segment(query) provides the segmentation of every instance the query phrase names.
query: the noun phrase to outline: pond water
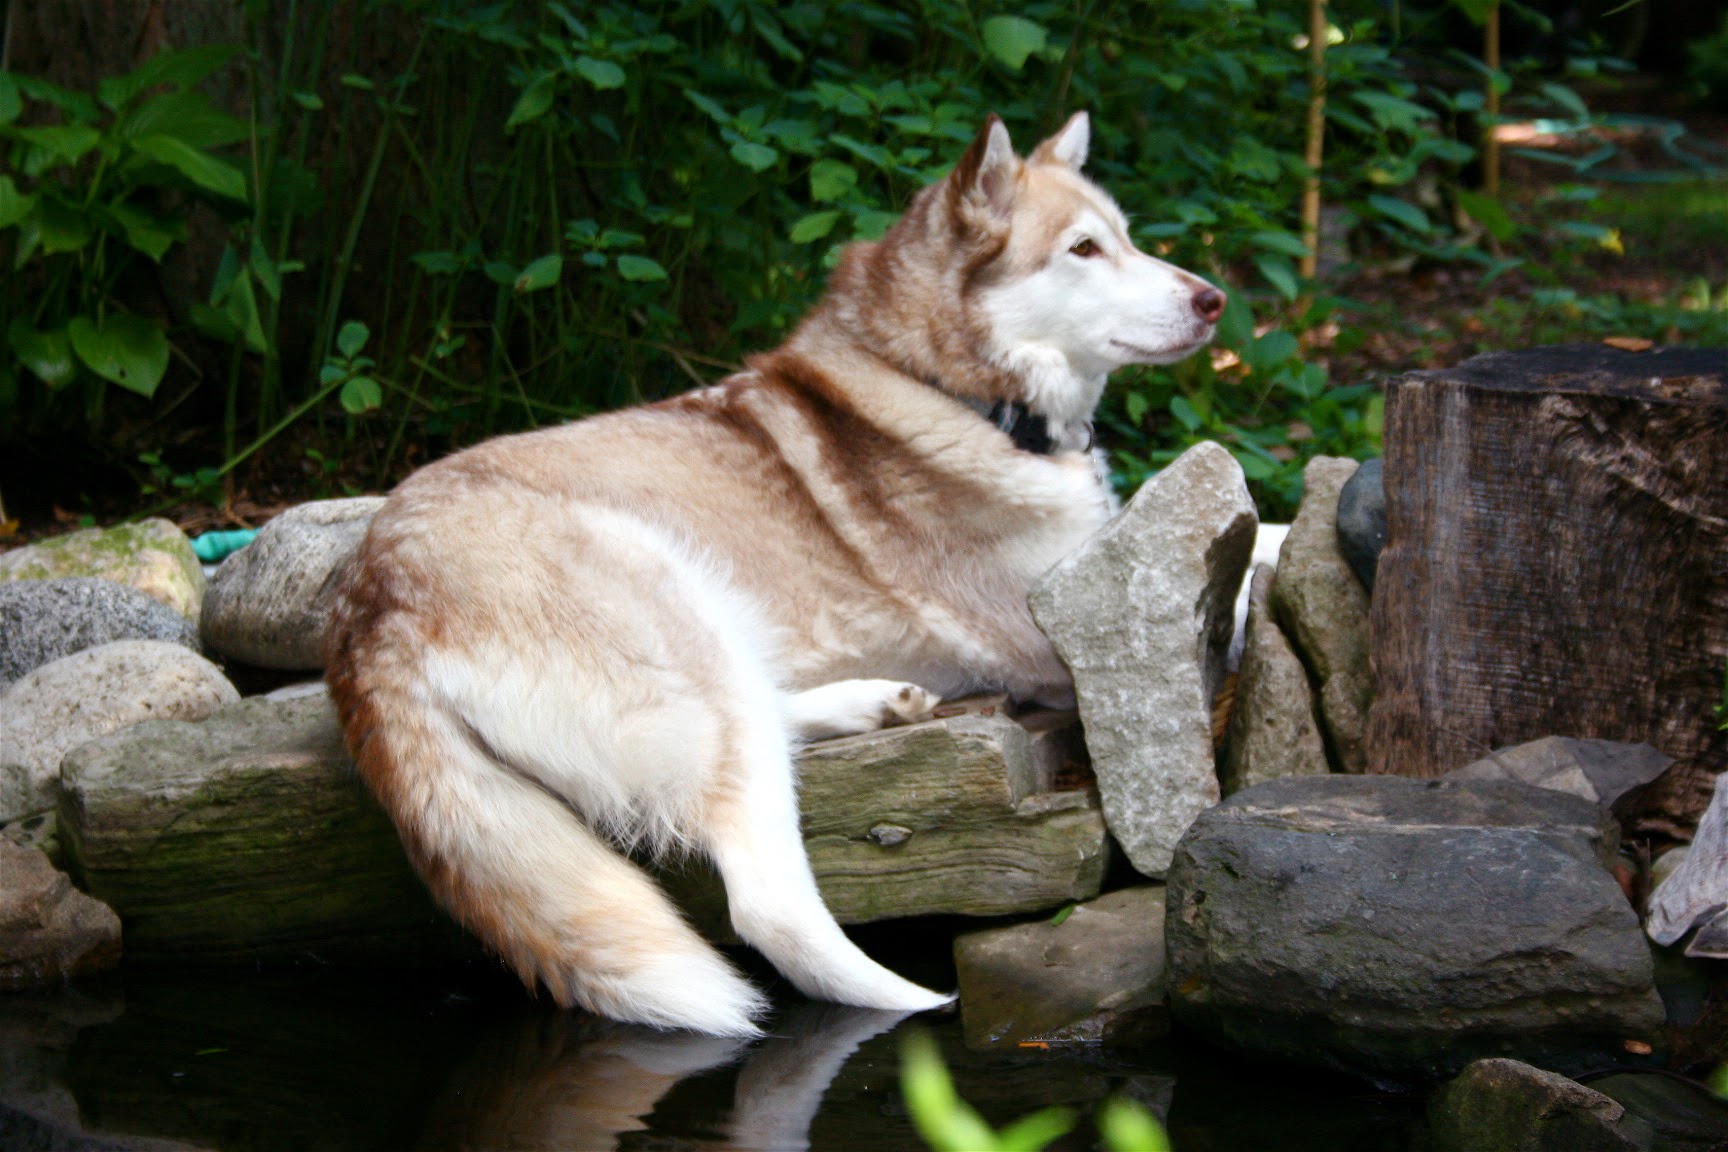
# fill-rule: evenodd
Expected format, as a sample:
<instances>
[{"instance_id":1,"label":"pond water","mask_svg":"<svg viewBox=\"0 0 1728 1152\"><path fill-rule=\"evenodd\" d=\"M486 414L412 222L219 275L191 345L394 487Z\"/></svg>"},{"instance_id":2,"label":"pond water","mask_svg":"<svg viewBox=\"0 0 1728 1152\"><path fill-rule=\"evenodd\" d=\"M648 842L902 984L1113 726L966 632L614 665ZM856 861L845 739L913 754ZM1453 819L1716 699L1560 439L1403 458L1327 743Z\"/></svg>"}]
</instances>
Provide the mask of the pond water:
<instances>
[{"instance_id":1,"label":"pond water","mask_svg":"<svg viewBox=\"0 0 1728 1152\"><path fill-rule=\"evenodd\" d=\"M989 1056L965 1050L955 1016L897 1022L892 1016L811 1004L780 988L769 1037L748 1044L620 1026L531 1000L496 972L133 971L62 994L0 997L0 1148L196 1148L238 1152L506 1149L628 1150L717 1149L921 1150L901 1103L897 1080L900 1031L919 1026L936 1034L963 1096L997 1125L1046 1105L1073 1105L1083 1123L1055 1149L1096 1149L1088 1118L1098 1101L1128 1093L1166 1117L1180 1152L1407 1149L1420 1107L1419 1096L1377 1093L1356 1082L1226 1059L1178 1032L1128 1052L1036 1050ZM54 1142L26 1113L89 1133L159 1138L172 1143ZM941 983L942 962L922 948L926 963L896 963L914 977Z\"/></svg>"}]
</instances>

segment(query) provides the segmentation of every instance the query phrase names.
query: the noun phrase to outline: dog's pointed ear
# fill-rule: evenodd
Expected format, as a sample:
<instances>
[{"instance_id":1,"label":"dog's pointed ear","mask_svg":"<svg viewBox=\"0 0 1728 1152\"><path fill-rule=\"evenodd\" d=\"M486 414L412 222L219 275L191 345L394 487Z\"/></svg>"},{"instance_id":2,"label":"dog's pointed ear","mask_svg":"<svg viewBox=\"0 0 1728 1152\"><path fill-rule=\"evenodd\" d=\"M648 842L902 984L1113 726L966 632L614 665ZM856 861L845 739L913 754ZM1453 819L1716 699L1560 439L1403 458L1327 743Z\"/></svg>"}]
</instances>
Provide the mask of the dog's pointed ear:
<instances>
[{"instance_id":1,"label":"dog's pointed ear","mask_svg":"<svg viewBox=\"0 0 1728 1152\"><path fill-rule=\"evenodd\" d=\"M1032 154L1031 161L1036 164L1061 163L1078 172L1084 166L1089 151L1090 135L1089 115L1085 110L1072 115L1060 130L1040 144Z\"/></svg>"},{"instance_id":2,"label":"dog's pointed ear","mask_svg":"<svg viewBox=\"0 0 1728 1152\"><path fill-rule=\"evenodd\" d=\"M1005 217L1011 209L1017 192L1017 184L1022 161L1014 152L1008 131L999 117L992 113L953 170L952 187L959 203L974 210L981 209L993 216Z\"/></svg>"}]
</instances>

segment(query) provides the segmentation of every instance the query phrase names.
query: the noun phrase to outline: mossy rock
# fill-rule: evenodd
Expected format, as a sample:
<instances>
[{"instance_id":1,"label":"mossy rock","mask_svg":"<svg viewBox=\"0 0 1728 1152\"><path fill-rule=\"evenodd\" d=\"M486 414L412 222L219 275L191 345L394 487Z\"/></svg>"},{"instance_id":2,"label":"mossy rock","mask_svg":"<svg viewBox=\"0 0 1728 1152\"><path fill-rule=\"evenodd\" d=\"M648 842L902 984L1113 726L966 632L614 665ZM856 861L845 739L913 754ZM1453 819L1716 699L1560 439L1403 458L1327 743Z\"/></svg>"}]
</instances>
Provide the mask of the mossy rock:
<instances>
[{"instance_id":1,"label":"mossy rock","mask_svg":"<svg viewBox=\"0 0 1728 1152\"><path fill-rule=\"evenodd\" d=\"M165 519L149 519L105 529L85 529L0 554L0 580L50 580L74 577L97 577L132 586L171 608L197 625L206 584L202 569L185 533Z\"/></svg>"}]
</instances>

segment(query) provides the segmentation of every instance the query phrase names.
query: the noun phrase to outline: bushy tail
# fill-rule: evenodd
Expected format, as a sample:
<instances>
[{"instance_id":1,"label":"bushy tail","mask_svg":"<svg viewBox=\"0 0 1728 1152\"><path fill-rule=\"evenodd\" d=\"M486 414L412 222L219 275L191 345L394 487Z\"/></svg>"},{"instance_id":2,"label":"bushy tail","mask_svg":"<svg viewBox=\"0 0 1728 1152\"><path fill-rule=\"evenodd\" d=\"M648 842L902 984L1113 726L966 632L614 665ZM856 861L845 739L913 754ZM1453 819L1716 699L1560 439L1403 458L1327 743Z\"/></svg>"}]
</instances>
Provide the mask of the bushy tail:
<instances>
[{"instance_id":1,"label":"bushy tail","mask_svg":"<svg viewBox=\"0 0 1728 1152\"><path fill-rule=\"evenodd\" d=\"M759 1033L751 1019L765 1010L765 1001L684 919L649 877L590 830L563 801L493 758L474 736L436 704L392 699L395 693L362 687L332 675L332 686L360 772L394 821L415 867L443 906L494 950L531 987L542 983L562 1006L576 1005L617 1020L738 1037Z\"/></svg>"}]
</instances>

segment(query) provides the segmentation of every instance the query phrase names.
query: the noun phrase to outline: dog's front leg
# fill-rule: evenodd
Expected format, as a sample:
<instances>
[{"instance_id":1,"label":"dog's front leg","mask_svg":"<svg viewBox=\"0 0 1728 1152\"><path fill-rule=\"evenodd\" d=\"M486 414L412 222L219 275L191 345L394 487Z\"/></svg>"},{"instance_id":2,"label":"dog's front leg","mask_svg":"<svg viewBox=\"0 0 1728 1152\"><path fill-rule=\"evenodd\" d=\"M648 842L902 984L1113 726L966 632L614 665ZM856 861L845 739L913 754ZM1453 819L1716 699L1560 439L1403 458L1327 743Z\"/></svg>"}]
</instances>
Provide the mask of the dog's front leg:
<instances>
[{"instance_id":1,"label":"dog's front leg","mask_svg":"<svg viewBox=\"0 0 1728 1152\"><path fill-rule=\"evenodd\" d=\"M890 680L859 679L835 682L785 697L784 712L791 735L797 740L812 741L870 732L896 722L909 723L929 719L933 710L940 702L940 697L914 684Z\"/></svg>"}]
</instances>

